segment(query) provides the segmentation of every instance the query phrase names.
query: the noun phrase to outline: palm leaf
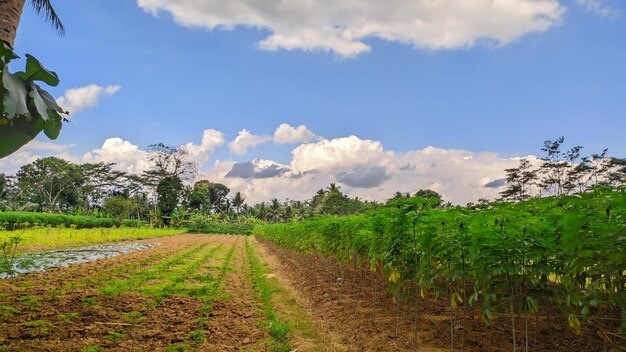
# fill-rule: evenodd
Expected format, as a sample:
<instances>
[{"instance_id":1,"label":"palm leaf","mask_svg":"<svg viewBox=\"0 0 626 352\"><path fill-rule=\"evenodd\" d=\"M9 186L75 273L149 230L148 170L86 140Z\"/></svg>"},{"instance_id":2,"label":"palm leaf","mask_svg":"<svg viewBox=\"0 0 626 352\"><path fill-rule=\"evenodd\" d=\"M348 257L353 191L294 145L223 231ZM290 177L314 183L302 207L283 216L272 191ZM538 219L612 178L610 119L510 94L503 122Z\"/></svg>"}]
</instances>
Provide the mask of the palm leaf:
<instances>
[{"instance_id":1,"label":"palm leaf","mask_svg":"<svg viewBox=\"0 0 626 352\"><path fill-rule=\"evenodd\" d=\"M63 36L65 33L65 29L60 19L54 9L50 1L51 0L30 0L30 4L37 14L42 14L47 22L51 23L53 27L59 35Z\"/></svg>"}]
</instances>

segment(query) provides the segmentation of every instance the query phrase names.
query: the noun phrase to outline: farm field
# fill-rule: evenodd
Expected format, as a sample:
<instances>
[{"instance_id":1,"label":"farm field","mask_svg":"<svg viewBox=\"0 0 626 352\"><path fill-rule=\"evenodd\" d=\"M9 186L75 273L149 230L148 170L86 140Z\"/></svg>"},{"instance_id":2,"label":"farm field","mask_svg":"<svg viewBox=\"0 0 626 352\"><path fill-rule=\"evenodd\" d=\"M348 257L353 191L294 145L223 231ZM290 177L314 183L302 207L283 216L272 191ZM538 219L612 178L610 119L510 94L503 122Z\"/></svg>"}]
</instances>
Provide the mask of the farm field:
<instances>
[{"instance_id":1,"label":"farm field","mask_svg":"<svg viewBox=\"0 0 626 352\"><path fill-rule=\"evenodd\" d=\"M117 257L14 278L0 281L0 345L3 351L47 350L52 351L99 351L103 350L134 351L154 350L159 351L290 351L294 342L301 344L310 350L325 350L334 344L307 316L266 271L265 261L260 257L255 240L242 236L218 235L179 235L140 241L153 243L160 242L160 246ZM274 308L275 304L282 307L280 313ZM342 350L339 342L333 350Z\"/></svg>"},{"instance_id":2,"label":"farm field","mask_svg":"<svg viewBox=\"0 0 626 352\"><path fill-rule=\"evenodd\" d=\"M424 299L420 309L418 329L414 329L414 314L408 301L395 304L393 295L386 289L388 278L365 268L356 269L314 253L303 253L251 236L185 234L137 241L132 243L157 243L161 245L120 256L0 281L0 351L42 350L53 351L271 351L412 351L449 351L450 322L459 317L450 317L448 307L434 299ZM536 332L533 321L531 351L562 351L602 350L598 340L591 335L575 336L555 310L541 316L543 324ZM509 351L510 347L506 315L495 317L490 327L481 324L479 315L466 323L465 351ZM453 327L460 340L461 336L458 325Z\"/></svg>"}]
</instances>

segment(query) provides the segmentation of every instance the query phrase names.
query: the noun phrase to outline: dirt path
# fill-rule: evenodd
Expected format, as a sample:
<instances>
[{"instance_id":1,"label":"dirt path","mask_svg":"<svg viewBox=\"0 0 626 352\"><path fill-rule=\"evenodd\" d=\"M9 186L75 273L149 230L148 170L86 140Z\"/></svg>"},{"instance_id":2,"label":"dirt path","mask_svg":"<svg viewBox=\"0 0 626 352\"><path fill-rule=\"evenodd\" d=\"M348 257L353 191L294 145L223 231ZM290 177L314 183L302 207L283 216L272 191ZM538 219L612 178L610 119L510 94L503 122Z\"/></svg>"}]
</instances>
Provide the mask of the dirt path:
<instances>
[{"instance_id":1,"label":"dirt path","mask_svg":"<svg viewBox=\"0 0 626 352\"><path fill-rule=\"evenodd\" d=\"M223 279L222 288L222 293L225 299L218 299L212 305L205 327L207 334L206 342L201 346L203 351L233 351L248 350L265 351L264 341L267 337L267 333L262 330L252 287L250 281L246 275L248 265L244 251L243 237L239 237L234 246L228 269Z\"/></svg>"}]
</instances>

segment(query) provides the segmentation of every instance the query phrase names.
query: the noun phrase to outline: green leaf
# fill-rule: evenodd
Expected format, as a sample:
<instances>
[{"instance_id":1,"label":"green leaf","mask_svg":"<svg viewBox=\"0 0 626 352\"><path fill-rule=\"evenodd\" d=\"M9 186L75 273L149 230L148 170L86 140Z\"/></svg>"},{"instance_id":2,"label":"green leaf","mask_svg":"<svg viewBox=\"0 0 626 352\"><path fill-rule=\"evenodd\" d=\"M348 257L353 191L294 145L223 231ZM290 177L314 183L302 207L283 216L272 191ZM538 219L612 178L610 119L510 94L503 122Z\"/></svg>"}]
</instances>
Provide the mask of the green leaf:
<instances>
[{"instance_id":1,"label":"green leaf","mask_svg":"<svg viewBox=\"0 0 626 352\"><path fill-rule=\"evenodd\" d=\"M28 91L24 81L17 76L9 72L5 69L2 73L2 83L1 88L3 88L1 92L2 96L2 112L9 120L21 115L31 117L27 105L27 99Z\"/></svg>"},{"instance_id":2,"label":"green leaf","mask_svg":"<svg viewBox=\"0 0 626 352\"><path fill-rule=\"evenodd\" d=\"M61 114L68 114L68 112L64 111L62 107L61 107L57 104L55 99L46 91L37 86L40 95L45 102L46 100L47 106L48 104L48 109L53 110Z\"/></svg>"},{"instance_id":3,"label":"green leaf","mask_svg":"<svg viewBox=\"0 0 626 352\"><path fill-rule=\"evenodd\" d=\"M56 86L59 84L59 80L58 76L55 72L47 70L37 59L30 55L26 54L27 59L26 68L26 72L19 72L15 74L19 75L24 81L32 80L30 81L42 81L51 86Z\"/></svg>"},{"instance_id":4,"label":"green leaf","mask_svg":"<svg viewBox=\"0 0 626 352\"><path fill-rule=\"evenodd\" d=\"M0 61L5 65L1 65L4 66L14 59L19 58L19 56L15 54L15 53L4 41L0 41L1 45L0 46Z\"/></svg>"},{"instance_id":5,"label":"green leaf","mask_svg":"<svg viewBox=\"0 0 626 352\"><path fill-rule=\"evenodd\" d=\"M41 118L36 118L28 119L22 116L8 121L9 122L0 124L0 158L6 157L20 148L32 140L40 133L43 128L44 122Z\"/></svg>"},{"instance_id":6,"label":"green leaf","mask_svg":"<svg viewBox=\"0 0 626 352\"><path fill-rule=\"evenodd\" d=\"M50 139L55 140L59 135L60 131L62 127L62 117L55 112L50 114L50 118L45 121L44 128L44 132Z\"/></svg>"},{"instance_id":7,"label":"green leaf","mask_svg":"<svg viewBox=\"0 0 626 352\"><path fill-rule=\"evenodd\" d=\"M40 95L38 87L33 83L29 92L30 104L31 112L35 116L44 120L48 120L49 116L48 112L49 108L47 103Z\"/></svg>"}]
</instances>

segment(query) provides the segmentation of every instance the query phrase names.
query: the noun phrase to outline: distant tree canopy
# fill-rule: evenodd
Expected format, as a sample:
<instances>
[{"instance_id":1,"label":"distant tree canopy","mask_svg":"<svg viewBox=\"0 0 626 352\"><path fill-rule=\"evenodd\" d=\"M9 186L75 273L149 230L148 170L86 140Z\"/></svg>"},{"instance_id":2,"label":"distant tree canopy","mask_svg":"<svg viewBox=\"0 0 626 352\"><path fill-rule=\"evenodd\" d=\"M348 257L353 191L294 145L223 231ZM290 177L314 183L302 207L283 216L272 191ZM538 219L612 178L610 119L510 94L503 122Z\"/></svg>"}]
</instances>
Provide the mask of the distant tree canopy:
<instances>
[{"instance_id":1,"label":"distant tree canopy","mask_svg":"<svg viewBox=\"0 0 626 352\"><path fill-rule=\"evenodd\" d=\"M230 188L224 184L205 179L195 181L197 169L189 153L182 148L156 144L151 149L148 162L152 165L141 175L123 173L112 163L88 163L79 165L54 157L42 158L23 166L13 177L0 174L0 211L36 211L99 215L103 214L120 219L139 220L159 224L183 226L191 218L202 218L204 222L230 222L241 223L301 221L315 216L341 216L363 213L384 206L378 202L349 197L337 183L330 183L328 187L319 190L308 199L282 201L276 198L250 206L246 202L246 195L239 191L232 194ZM563 151L564 138L544 143L545 157L540 160L521 158L518 166L504 170L506 178L500 201L517 202L536 197L580 193L597 186L617 187L626 185L626 160L609 157L606 151L586 157L581 155L582 148L576 147ZM443 208L450 206L437 191L419 188L415 193L397 191L384 203L392 208L415 209L425 206ZM491 206L487 199L479 199L477 203L469 205L475 209L486 209Z\"/></svg>"},{"instance_id":2,"label":"distant tree canopy","mask_svg":"<svg viewBox=\"0 0 626 352\"><path fill-rule=\"evenodd\" d=\"M552 195L559 196L582 192L591 187L598 186L622 186L626 184L626 173L623 167L626 163L623 159L619 159L608 156L608 150L604 149L601 153L588 156L582 156L582 146L574 146L567 150L563 149L565 138L561 137L554 140L547 140L541 149L545 154L535 166L526 158L521 158L518 167L506 169L506 187L500 194L501 200L506 201L520 202L535 197L548 196Z\"/></svg>"}]
</instances>

